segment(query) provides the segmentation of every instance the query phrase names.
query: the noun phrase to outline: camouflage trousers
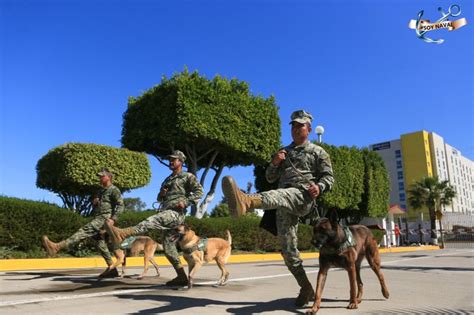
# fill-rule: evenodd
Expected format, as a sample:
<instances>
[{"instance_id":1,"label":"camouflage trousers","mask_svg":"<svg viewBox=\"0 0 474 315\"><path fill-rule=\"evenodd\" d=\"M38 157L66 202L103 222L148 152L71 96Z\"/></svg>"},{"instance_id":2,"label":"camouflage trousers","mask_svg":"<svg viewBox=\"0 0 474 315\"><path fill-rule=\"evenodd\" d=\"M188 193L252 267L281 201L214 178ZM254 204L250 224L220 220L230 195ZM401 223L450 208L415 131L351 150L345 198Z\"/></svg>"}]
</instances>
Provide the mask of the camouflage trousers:
<instances>
[{"instance_id":1,"label":"camouflage trousers","mask_svg":"<svg viewBox=\"0 0 474 315\"><path fill-rule=\"evenodd\" d=\"M66 240L67 247L69 247L78 243L86 239L90 238L94 240L97 249L108 265L112 265L113 261L112 256L105 241L101 238L99 233L100 229L102 229L105 222L111 215L99 215L95 217L92 221L85 225L81 228L74 234Z\"/></svg>"},{"instance_id":2,"label":"camouflage trousers","mask_svg":"<svg viewBox=\"0 0 474 315\"><path fill-rule=\"evenodd\" d=\"M149 217L145 220L134 226L135 234L143 234L150 230L163 230L161 241L164 249L165 255L174 268L177 269L182 268L178 252L176 245L176 241L172 241L171 238L175 233L173 229L184 222L184 215L172 210L165 210Z\"/></svg>"},{"instance_id":3,"label":"camouflage trousers","mask_svg":"<svg viewBox=\"0 0 474 315\"><path fill-rule=\"evenodd\" d=\"M298 240L297 236L299 217L307 214L311 211L312 201L307 193L296 188L283 188L260 193L262 200L262 208L265 210L277 208L276 215L276 221L278 236L282 250L282 255L289 270L294 274L301 270L302 266L302 261L297 246Z\"/></svg>"}]
</instances>

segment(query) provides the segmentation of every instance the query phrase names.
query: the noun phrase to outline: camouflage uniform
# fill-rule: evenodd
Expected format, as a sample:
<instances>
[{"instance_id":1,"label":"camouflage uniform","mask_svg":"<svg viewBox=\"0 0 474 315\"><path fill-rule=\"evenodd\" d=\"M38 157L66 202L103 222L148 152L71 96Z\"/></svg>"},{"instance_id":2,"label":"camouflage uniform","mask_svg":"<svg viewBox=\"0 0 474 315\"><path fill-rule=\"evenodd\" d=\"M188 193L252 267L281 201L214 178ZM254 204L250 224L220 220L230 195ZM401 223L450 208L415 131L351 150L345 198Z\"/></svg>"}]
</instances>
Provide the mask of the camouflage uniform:
<instances>
[{"instance_id":1,"label":"camouflage uniform","mask_svg":"<svg viewBox=\"0 0 474 315\"><path fill-rule=\"evenodd\" d=\"M156 229L163 230L162 239L165 255L173 266L177 269L181 268L179 257L175 242L171 241L170 238L174 233L173 228L184 222L185 214L185 209L183 210L178 207L178 202L183 201L187 207L193 205L197 205L203 194L203 189L197 179L193 174L186 172L182 172L176 175L171 175L166 178L162 184L161 189L167 188L166 194L162 197L158 196L158 200L161 204L159 213L149 217L134 227L135 234L142 234L150 230Z\"/></svg>"},{"instance_id":2,"label":"camouflage uniform","mask_svg":"<svg viewBox=\"0 0 474 315\"><path fill-rule=\"evenodd\" d=\"M297 240L298 218L309 213L313 205L313 201L308 191L309 183L316 183L320 188L320 193L330 190L333 184L334 180L332 168L329 156L324 149L308 141L298 146L291 144L283 149L287 151L286 159L278 166L274 166L270 164L266 171L266 179L271 183L278 181L279 185L279 189L269 191L260 193L262 200L262 209L277 209L277 225L278 235L282 249L282 254L286 264L291 271L296 270L302 263L297 246Z\"/></svg>"},{"instance_id":3,"label":"camouflage uniform","mask_svg":"<svg viewBox=\"0 0 474 315\"><path fill-rule=\"evenodd\" d=\"M99 230L103 228L105 221L110 218L116 220L118 215L124 210L124 202L120 191L116 186L112 185L101 189L98 194L99 202L95 207L94 212L95 215L92 221L81 228L74 234L65 241L68 247L88 238L93 238L96 242L96 247L109 266L113 263L112 258L105 241L99 236Z\"/></svg>"}]
</instances>

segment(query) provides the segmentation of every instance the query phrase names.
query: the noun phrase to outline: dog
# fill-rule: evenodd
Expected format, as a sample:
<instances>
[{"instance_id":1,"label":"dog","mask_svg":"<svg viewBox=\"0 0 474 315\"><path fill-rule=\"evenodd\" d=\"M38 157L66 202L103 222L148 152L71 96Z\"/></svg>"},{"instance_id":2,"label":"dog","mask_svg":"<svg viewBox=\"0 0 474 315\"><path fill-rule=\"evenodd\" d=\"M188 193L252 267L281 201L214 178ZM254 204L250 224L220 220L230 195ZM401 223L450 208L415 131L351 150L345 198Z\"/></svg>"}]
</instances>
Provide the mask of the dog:
<instances>
[{"instance_id":1,"label":"dog","mask_svg":"<svg viewBox=\"0 0 474 315\"><path fill-rule=\"evenodd\" d=\"M193 285L194 276L204 263L215 260L221 272L221 276L218 281L217 286L224 286L227 282L229 278L229 273L225 266L231 254L231 249L232 239L229 230L226 231L227 235L227 240L220 238L213 238L205 239L201 238L185 224L181 224L175 229L176 233L174 240L178 239L178 244L183 252L183 256L188 264L188 289L191 289Z\"/></svg>"},{"instance_id":2,"label":"dog","mask_svg":"<svg viewBox=\"0 0 474 315\"><path fill-rule=\"evenodd\" d=\"M126 261L127 257L137 257L142 251L144 254L144 270L138 278L138 279L142 279L147 274L149 267L149 262L153 265L156 271L158 277L160 276L159 267L154 259L154 255L156 250L163 251L163 246L147 236L142 236L132 237L124 241L130 240L128 241L132 243L127 246L115 249L112 245L112 243L105 231L101 231L101 235L106 241L109 246L109 248L113 253L116 259L116 260L107 270L112 270L118 266L122 265L122 271L120 275L120 279L124 277L126 272Z\"/></svg>"},{"instance_id":3,"label":"dog","mask_svg":"<svg viewBox=\"0 0 474 315\"><path fill-rule=\"evenodd\" d=\"M377 276L381 286L383 296L387 299L389 298L389 292L387 288L381 268L381 263L377 244L370 230L366 226L360 225L355 225L349 226L350 233L345 231L338 223L336 217L331 218L321 218L314 223L313 230L313 237L311 242L317 247L321 247L319 259L319 270L317 279L314 304L311 309L306 310L306 314L316 314L320 307L322 294L328 271L332 266L343 268L348 272L350 287L350 300L347 309L357 309L362 300L363 290L363 284L360 275L361 262L365 256L371 268Z\"/></svg>"}]
</instances>

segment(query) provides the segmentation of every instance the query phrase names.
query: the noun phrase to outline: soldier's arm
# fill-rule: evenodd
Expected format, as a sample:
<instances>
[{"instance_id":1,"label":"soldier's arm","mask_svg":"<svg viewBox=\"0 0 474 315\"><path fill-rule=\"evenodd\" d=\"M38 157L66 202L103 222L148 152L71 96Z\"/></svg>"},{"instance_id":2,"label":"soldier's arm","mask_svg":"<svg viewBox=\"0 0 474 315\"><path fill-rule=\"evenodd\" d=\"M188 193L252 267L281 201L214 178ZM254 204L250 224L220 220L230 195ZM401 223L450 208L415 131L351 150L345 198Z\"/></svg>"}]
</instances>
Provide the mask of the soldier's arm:
<instances>
[{"instance_id":1,"label":"soldier's arm","mask_svg":"<svg viewBox=\"0 0 474 315\"><path fill-rule=\"evenodd\" d=\"M111 219L115 221L117 220L119 214L120 214L125 211L123 198L119 189L117 188L113 190L111 198L113 203L112 207L113 206Z\"/></svg>"},{"instance_id":2,"label":"soldier's arm","mask_svg":"<svg viewBox=\"0 0 474 315\"><path fill-rule=\"evenodd\" d=\"M279 164L279 166L275 166L271 163L270 163L266 170L265 176L267 181L270 183L272 183L277 182L281 175L281 168Z\"/></svg>"},{"instance_id":3,"label":"soldier's arm","mask_svg":"<svg viewBox=\"0 0 474 315\"><path fill-rule=\"evenodd\" d=\"M197 179L193 174L189 174L188 181L187 179L186 196L186 207L193 205L197 205L202 197L203 195L203 188L202 186Z\"/></svg>"},{"instance_id":4,"label":"soldier's arm","mask_svg":"<svg viewBox=\"0 0 474 315\"><path fill-rule=\"evenodd\" d=\"M318 180L316 184L320 187L320 193L331 190L334 183L334 175L330 158L329 154L322 148L318 155L316 165L317 170Z\"/></svg>"}]
</instances>

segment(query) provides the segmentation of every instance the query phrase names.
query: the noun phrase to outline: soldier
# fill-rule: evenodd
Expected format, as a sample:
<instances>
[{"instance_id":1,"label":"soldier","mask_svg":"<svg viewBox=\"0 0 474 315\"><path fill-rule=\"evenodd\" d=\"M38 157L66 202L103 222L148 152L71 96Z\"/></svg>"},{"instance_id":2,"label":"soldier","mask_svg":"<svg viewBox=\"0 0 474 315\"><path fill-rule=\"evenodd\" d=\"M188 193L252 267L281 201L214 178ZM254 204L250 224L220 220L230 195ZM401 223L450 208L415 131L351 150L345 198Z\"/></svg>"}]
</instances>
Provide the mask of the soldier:
<instances>
[{"instance_id":1,"label":"soldier","mask_svg":"<svg viewBox=\"0 0 474 315\"><path fill-rule=\"evenodd\" d=\"M90 222L81 228L69 238L58 243L51 242L45 234L42 239L43 245L50 257L54 256L60 249L67 248L88 238L95 239L97 248L106 262L108 267L99 277L114 277L119 275L116 269L110 270L109 268L113 263L112 257L109 251L106 243L100 236L99 232L103 227L106 219L116 220L117 216L124 210L124 202L120 190L112 184L113 175L106 167L96 174L99 176L102 187L97 196L93 199L94 213L94 219Z\"/></svg>"},{"instance_id":2,"label":"soldier","mask_svg":"<svg viewBox=\"0 0 474 315\"><path fill-rule=\"evenodd\" d=\"M203 194L202 187L195 176L182 170L183 164L186 158L184 154L180 151L176 150L168 157L170 162L169 167L173 173L165 179L161 186L157 199L161 203L160 212L146 219L135 226L122 229L113 226L113 221L107 221L105 225L106 230L112 237L115 246L117 246L126 238L131 235L142 234L154 229L163 230L162 242L164 249L165 255L174 268L177 274L176 278L166 283L167 286L184 286L188 284L188 279L180 261L178 252L176 246L176 240L173 240L174 233L174 228L183 223L184 223L186 208L191 205L197 205Z\"/></svg>"},{"instance_id":3,"label":"soldier","mask_svg":"<svg viewBox=\"0 0 474 315\"><path fill-rule=\"evenodd\" d=\"M293 142L276 153L266 171L266 179L271 183L278 181L279 185L278 189L251 195L244 194L238 187L233 178L229 176L224 177L222 181L222 188L232 214L235 218L244 214L249 210L257 208L265 210L276 209L276 217L277 233L282 249L282 255L287 266L296 279L301 291L295 301L295 306L302 307L314 297L314 291L303 267L297 246L297 240L298 218L309 213L315 205L315 200L322 192L330 190L334 181L333 172L329 156L323 148L312 143L308 140L311 129L312 115L302 110L294 112L291 116L292 134Z\"/></svg>"}]
</instances>

